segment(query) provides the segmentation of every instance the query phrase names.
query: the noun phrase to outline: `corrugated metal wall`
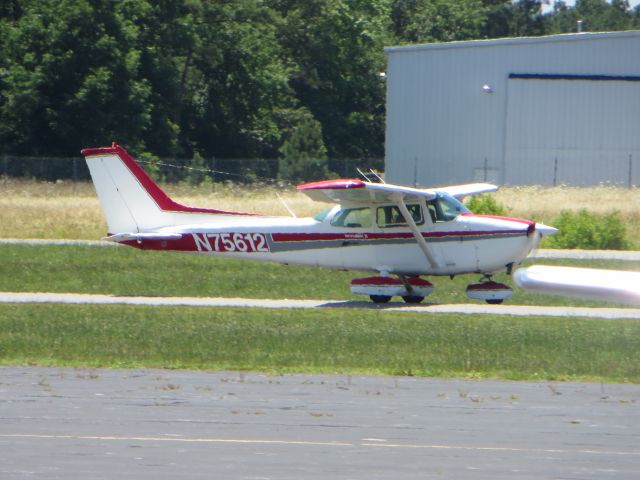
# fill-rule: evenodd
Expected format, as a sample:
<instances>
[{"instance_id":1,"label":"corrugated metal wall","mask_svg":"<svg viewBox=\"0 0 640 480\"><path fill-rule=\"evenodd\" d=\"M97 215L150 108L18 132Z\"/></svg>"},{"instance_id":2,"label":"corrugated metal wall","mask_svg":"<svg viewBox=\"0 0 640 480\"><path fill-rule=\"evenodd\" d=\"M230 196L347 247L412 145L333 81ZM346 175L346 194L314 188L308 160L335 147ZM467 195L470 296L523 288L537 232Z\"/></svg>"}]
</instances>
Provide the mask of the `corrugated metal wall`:
<instances>
[{"instance_id":1,"label":"corrugated metal wall","mask_svg":"<svg viewBox=\"0 0 640 480\"><path fill-rule=\"evenodd\" d=\"M454 43L388 49L387 132L386 174L388 181L407 184L436 185L485 180L505 184L558 184L587 185L602 183L640 184L640 32L619 32L607 34L586 34L536 38Z\"/></svg>"},{"instance_id":2,"label":"corrugated metal wall","mask_svg":"<svg viewBox=\"0 0 640 480\"><path fill-rule=\"evenodd\" d=\"M633 170L633 159L637 159L640 167L640 80L615 80L611 78L578 77L573 79L516 79L510 79L508 89L507 127L504 173L504 181L508 184L548 184L592 185L604 182L616 184L637 184L640 179L640 172ZM632 163L629 172L629 158Z\"/></svg>"}]
</instances>

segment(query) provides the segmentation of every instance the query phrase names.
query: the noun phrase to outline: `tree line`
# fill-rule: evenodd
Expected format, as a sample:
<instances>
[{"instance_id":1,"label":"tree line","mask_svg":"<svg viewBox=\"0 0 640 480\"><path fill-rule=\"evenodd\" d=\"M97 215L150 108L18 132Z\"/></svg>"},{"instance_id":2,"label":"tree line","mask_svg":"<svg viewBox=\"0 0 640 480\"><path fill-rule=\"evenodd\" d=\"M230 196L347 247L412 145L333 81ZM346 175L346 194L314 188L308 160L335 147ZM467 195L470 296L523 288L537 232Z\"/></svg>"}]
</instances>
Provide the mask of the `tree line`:
<instances>
[{"instance_id":1,"label":"tree line","mask_svg":"<svg viewBox=\"0 0 640 480\"><path fill-rule=\"evenodd\" d=\"M627 30L640 27L640 7L632 10L626 0L577 0L573 8L557 1L549 12L543 11L543 0L196 0L2 0L0 10L0 154L32 156L76 156L81 147L109 144L114 139L136 154L149 157L188 158L196 165L204 158L280 158L280 175L290 178L325 176L344 158L384 158L385 111L384 46L574 32L579 18L585 31Z\"/></svg>"}]
</instances>

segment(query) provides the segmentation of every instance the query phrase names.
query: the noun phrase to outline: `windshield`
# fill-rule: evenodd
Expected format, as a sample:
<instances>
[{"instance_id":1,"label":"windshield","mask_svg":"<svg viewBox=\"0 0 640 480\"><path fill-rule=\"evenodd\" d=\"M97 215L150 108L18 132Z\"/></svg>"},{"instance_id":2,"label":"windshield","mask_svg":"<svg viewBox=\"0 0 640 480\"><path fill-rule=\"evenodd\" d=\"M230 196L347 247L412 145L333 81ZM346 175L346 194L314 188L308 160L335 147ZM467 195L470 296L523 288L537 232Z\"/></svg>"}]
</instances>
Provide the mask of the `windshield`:
<instances>
[{"instance_id":1,"label":"windshield","mask_svg":"<svg viewBox=\"0 0 640 480\"><path fill-rule=\"evenodd\" d=\"M446 222L454 219L462 213L470 213L470 210L466 207L457 199L445 193L438 193L436 198L427 202L428 209L429 209L433 222Z\"/></svg>"}]
</instances>

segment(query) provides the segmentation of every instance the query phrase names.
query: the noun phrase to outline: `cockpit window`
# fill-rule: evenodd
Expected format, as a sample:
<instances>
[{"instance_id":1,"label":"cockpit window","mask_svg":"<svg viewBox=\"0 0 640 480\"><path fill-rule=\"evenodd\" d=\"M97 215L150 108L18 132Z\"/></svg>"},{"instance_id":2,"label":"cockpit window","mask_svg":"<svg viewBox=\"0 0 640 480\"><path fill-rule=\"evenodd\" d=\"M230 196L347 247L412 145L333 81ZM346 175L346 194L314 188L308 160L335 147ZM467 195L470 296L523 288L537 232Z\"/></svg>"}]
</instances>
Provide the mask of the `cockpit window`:
<instances>
[{"instance_id":1,"label":"cockpit window","mask_svg":"<svg viewBox=\"0 0 640 480\"><path fill-rule=\"evenodd\" d=\"M428 209L434 222L447 222L452 220L462 213L469 213L470 211L459 201L450 195L443 193L438 193L436 198L427 202Z\"/></svg>"},{"instance_id":2,"label":"cockpit window","mask_svg":"<svg viewBox=\"0 0 640 480\"><path fill-rule=\"evenodd\" d=\"M407 223L399 208L396 206L384 206L377 208L377 225L384 228L388 227L405 226L408 224ZM411 204L406 207L417 225L422 224L424 221L422 214L422 210L420 204Z\"/></svg>"},{"instance_id":3,"label":"cockpit window","mask_svg":"<svg viewBox=\"0 0 640 480\"><path fill-rule=\"evenodd\" d=\"M351 228L366 228L371 227L371 209L367 206L362 208L357 208L343 209L336 214L331 221L331 225L335 226Z\"/></svg>"}]
</instances>

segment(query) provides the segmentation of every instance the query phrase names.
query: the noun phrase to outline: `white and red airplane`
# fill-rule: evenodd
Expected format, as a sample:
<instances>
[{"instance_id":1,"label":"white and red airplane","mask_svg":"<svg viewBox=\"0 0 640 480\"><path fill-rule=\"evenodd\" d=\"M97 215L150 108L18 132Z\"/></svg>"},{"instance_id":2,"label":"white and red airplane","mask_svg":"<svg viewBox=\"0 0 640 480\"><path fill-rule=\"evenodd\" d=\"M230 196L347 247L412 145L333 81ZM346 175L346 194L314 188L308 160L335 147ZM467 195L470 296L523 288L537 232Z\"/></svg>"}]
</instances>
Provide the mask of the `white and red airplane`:
<instances>
[{"instance_id":1,"label":"white and red airplane","mask_svg":"<svg viewBox=\"0 0 640 480\"><path fill-rule=\"evenodd\" d=\"M124 149L115 143L110 147L82 149L111 233L107 240L147 250L164 250L210 255L215 254L289 264L312 265L338 269L376 272L376 276L354 279L351 284L352 293L368 295L375 302L383 303L398 295L411 304L419 302L433 290L433 285L420 275L449 276L472 273L483 274L483 281L467 286L467 295L471 298L498 304L512 295L512 288L490 279L497 272L511 272L538 244L541 238L556 232L554 228L527 220L473 214L458 200L464 196L497 190L492 184L477 184L425 189L350 179L331 180L299 185L298 189L314 200L335 202L336 206L311 218L265 216L184 206L169 198Z\"/></svg>"}]
</instances>

